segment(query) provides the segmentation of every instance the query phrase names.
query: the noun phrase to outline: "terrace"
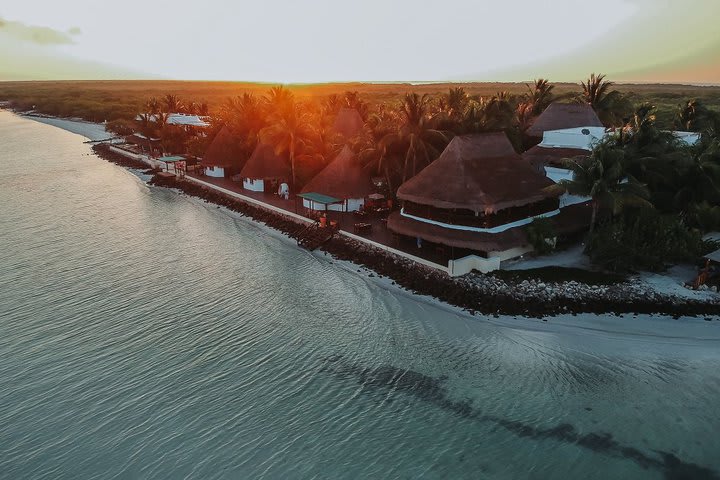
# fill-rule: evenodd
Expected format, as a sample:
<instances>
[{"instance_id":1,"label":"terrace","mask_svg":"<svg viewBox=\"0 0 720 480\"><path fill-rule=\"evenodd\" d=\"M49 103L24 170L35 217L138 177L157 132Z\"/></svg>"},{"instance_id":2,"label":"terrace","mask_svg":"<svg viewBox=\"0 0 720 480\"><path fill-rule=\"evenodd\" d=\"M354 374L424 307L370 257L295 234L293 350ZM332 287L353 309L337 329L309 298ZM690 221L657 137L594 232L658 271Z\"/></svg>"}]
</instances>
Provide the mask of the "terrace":
<instances>
[{"instance_id":1,"label":"terrace","mask_svg":"<svg viewBox=\"0 0 720 480\"><path fill-rule=\"evenodd\" d=\"M300 215L311 220L319 221L321 215L325 214L328 224L334 221L340 231L346 235L358 237L388 247L433 263L438 267L445 269L448 264L449 260L465 256L466 252L430 242L423 242L422 248L418 248L416 241L401 236L394 233L387 228L387 218L391 211L386 205L369 208L362 212L318 211L303 207L303 198L292 194L286 200L273 192L255 192L242 188L242 184L226 178L218 178L201 175L197 172L187 172L187 177L201 181L285 211L292 214Z\"/></svg>"}]
</instances>

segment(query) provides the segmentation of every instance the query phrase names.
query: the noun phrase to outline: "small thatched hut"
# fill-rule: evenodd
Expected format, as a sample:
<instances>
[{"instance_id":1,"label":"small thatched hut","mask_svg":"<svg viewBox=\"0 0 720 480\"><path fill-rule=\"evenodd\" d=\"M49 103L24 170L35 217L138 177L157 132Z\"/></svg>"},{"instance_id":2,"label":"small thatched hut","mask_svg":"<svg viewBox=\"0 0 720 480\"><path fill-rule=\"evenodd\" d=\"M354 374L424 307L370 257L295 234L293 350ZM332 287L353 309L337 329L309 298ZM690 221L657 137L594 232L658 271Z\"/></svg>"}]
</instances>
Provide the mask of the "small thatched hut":
<instances>
[{"instance_id":1,"label":"small thatched hut","mask_svg":"<svg viewBox=\"0 0 720 480\"><path fill-rule=\"evenodd\" d=\"M243 188L251 191L260 192L276 192L279 184L287 182L290 176L290 162L286 155L277 155L273 147L259 142L255 149L239 175L243 178Z\"/></svg>"},{"instance_id":2,"label":"small thatched hut","mask_svg":"<svg viewBox=\"0 0 720 480\"><path fill-rule=\"evenodd\" d=\"M357 110L348 108L341 108L335 118L333 125L333 131L342 136L346 140L355 137L361 133L364 127L364 122L361 115Z\"/></svg>"},{"instance_id":3,"label":"small thatched hut","mask_svg":"<svg viewBox=\"0 0 720 480\"><path fill-rule=\"evenodd\" d=\"M552 103L536 118L531 126L527 131L527 135L542 140L544 132L579 127L602 127L603 125L599 118L590 105L586 104L574 104Z\"/></svg>"},{"instance_id":4,"label":"small thatched hut","mask_svg":"<svg viewBox=\"0 0 720 480\"><path fill-rule=\"evenodd\" d=\"M337 157L306 184L300 195L303 199L303 206L316 210L332 210L346 212L356 211L362 208L368 195L372 193L373 187L370 176L359 164L356 156L349 147L345 146Z\"/></svg>"},{"instance_id":5,"label":"small thatched hut","mask_svg":"<svg viewBox=\"0 0 720 480\"><path fill-rule=\"evenodd\" d=\"M227 126L224 126L218 133L208 147L201 161L206 176L221 178L225 177L228 178L237 173L242 165L242 161L237 151L235 139Z\"/></svg>"}]
</instances>

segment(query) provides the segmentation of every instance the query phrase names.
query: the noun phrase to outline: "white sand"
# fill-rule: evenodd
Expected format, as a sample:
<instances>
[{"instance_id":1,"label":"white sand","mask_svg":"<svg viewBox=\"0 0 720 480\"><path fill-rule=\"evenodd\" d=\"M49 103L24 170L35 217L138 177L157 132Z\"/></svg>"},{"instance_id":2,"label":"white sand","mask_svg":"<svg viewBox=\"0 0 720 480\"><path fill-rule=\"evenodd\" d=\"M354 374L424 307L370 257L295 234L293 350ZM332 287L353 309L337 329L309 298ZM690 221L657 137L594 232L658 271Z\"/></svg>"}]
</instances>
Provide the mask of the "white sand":
<instances>
[{"instance_id":1,"label":"white sand","mask_svg":"<svg viewBox=\"0 0 720 480\"><path fill-rule=\"evenodd\" d=\"M51 125L84 137L89 140L94 141L105 140L115 136L105 131L105 124L89 122L81 120L76 120L29 115L24 115L24 117L32 120Z\"/></svg>"}]
</instances>

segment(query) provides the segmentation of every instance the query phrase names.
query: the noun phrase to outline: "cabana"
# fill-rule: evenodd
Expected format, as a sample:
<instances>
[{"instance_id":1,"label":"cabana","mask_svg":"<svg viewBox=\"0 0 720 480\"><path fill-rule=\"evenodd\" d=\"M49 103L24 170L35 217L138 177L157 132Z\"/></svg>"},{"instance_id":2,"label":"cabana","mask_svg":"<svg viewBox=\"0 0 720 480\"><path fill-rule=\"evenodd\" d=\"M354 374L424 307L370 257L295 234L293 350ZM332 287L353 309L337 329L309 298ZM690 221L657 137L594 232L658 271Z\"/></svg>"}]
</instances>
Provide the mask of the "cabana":
<instances>
[{"instance_id":1,"label":"cabana","mask_svg":"<svg viewBox=\"0 0 720 480\"><path fill-rule=\"evenodd\" d=\"M186 167L186 158L183 156L165 156L157 158L157 160L165 164L165 171L169 172L171 164L173 166L173 170L176 174L181 173L179 174L183 175Z\"/></svg>"},{"instance_id":2,"label":"cabana","mask_svg":"<svg viewBox=\"0 0 720 480\"><path fill-rule=\"evenodd\" d=\"M547 167L564 168L564 159L588 158L593 147L605 137L606 131L605 127L583 126L573 128L545 131L541 142L522 154L523 158L540 172L546 173Z\"/></svg>"},{"instance_id":3,"label":"cabana","mask_svg":"<svg viewBox=\"0 0 720 480\"><path fill-rule=\"evenodd\" d=\"M156 138L149 138L139 133L135 133L125 137L125 143L138 146L141 152L148 150L147 153L152 156L154 151L160 151L160 139Z\"/></svg>"},{"instance_id":4,"label":"cabana","mask_svg":"<svg viewBox=\"0 0 720 480\"><path fill-rule=\"evenodd\" d=\"M589 104L574 104L552 103L534 120L531 126L526 132L528 136L539 139L543 138L545 132L549 131L567 129L581 127L604 127L596 113Z\"/></svg>"},{"instance_id":5,"label":"cabana","mask_svg":"<svg viewBox=\"0 0 720 480\"><path fill-rule=\"evenodd\" d=\"M234 139L228 127L224 126L218 133L211 143L201 161L201 165L204 169L204 175L217 178L230 178L238 169L241 163L240 159L236 151Z\"/></svg>"},{"instance_id":6,"label":"cabana","mask_svg":"<svg viewBox=\"0 0 720 480\"><path fill-rule=\"evenodd\" d=\"M414 177L399 187L397 196L402 202L402 209L388 217L388 228L401 235L421 239L455 248L477 252L484 256L500 257L504 260L518 256L531 250L524 228L536 218L546 217L551 218L560 214L559 194L546 191L554 182L537 171L517 154L504 133L461 135L454 138L438 158Z\"/></svg>"},{"instance_id":7,"label":"cabana","mask_svg":"<svg viewBox=\"0 0 720 480\"><path fill-rule=\"evenodd\" d=\"M255 192L277 192L278 186L282 183L286 183L290 176L290 163L288 158L284 155L277 155L272 146L260 143L257 146L241 171L240 176L243 180L243 188Z\"/></svg>"},{"instance_id":8,"label":"cabana","mask_svg":"<svg viewBox=\"0 0 720 480\"><path fill-rule=\"evenodd\" d=\"M348 108L341 108L335 118L333 126L333 131L342 136L346 140L355 137L361 133L364 127L364 122L361 116L357 110Z\"/></svg>"},{"instance_id":9,"label":"cabana","mask_svg":"<svg viewBox=\"0 0 720 480\"><path fill-rule=\"evenodd\" d=\"M367 172L358 164L356 156L349 147L345 146L338 156L309 182L304 187L299 196L303 198L303 207L315 210L328 210L346 212L353 212L361 209L365 203L366 197L373 192L373 185Z\"/></svg>"}]
</instances>

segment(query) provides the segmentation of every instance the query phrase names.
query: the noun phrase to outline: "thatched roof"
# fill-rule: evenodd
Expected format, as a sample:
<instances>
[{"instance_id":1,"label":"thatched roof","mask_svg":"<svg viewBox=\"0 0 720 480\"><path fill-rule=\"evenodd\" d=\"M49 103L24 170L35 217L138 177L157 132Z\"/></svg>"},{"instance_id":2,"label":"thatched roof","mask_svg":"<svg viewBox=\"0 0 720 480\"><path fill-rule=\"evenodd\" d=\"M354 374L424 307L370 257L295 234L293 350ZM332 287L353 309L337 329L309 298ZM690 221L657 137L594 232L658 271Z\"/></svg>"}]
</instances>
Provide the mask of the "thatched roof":
<instances>
[{"instance_id":1,"label":"thatched roof","mask_svg":"<svg viewBox=\"0 0 720 480\"><path fill-rule=\"evenodd\" d=\"M487 253L504 251L512 248L529 246L529 242L526 231L526 227L522 226L509 229L499 233L485 233L451 229L419 221L403 216L398 212L393 212L388 218L387 225L389 229L399 234L415 238L419 237L427 241L452 247L473 250ZM592 207L588 204L579 204L564 208L560 214L550 218L555 230L558 235L572 235L587 229L590 222Z\"/></svg>"},{"instance_id":2,"label":"thatched roof","mask_svg":"<svg viewBox=\"0 0 720 480\"><path fill-rule=\"evenodd\" d=\"M361 133L364 127L364 122L361 116L357 110L348 108L341 108L337 114L333 126L333 130L347 139L354 137Z\"/></svg>"},{"instance_id":3,"label":"thatched roof","mask_svg":"<svg viewBox=\"0 0 720 480\"><path fill-rule=\"evenodd\" d=\"M277 155L272 146L259 142L257 146L243 168L240 174L242 178L263 179L288 179L290 176L290 163L288 158L284 155Z\"/></svg>"},{"instance_id":4,"label":"thatched roof","mask_svg":"<svg viewBox=\"0 0 720 480\"><path fill-rule=\"evenodd\" d=\"M218 133L212 141L206 151L200 164L205 167L218 167L227 168L240 165L241 161L237 152L236 142L232 134L226 125Z\"/></svg>"},{"instance_id":5,"label":"thatched roof","mask_svg":"<svg viewBox=\"0 0 720 480\"><path fill-rule=\"evenodd\" d=\"M401 185L397 194L399 199L444 209L466 209L477 212L496 212L503 209L534 203L553 196L542 189L554 183L537 171L515 151L504 133L467 135L455 137L438 158L413 178Z\"/></svg>"},{"instance_id":6,"label":"thatched roof","mask_svg":"<svg viewBox=\"0 0 720 480\"><path fill-rule=\"evenodd\" d=\"M373 192L373 186L369 174L358 164L356 156L346 145L337 157L306 184L301 193L307 193L314 192L340 199L351 199L364 198Z\"/></svg>"},{"instance_id":7,"label":"thatched roof","mask_svg":"<svg viewBox=\"0 0 720 480\"><path fill-rule=\"evenodd\" d=\"M562 163L563 159L571 159L577 157L588 157L591 153L585 149L568 148L557 148L543 147L540 145L536 145L522 154L523 158L532 165L537 168L549 166L563 167Z\"/></svg>"},{"instance_id":8,"label":"thatched roof","mask_svg":"<svg viewBox=\"0 0 720 480\"><path fill-rule=\"evenodd\" d=\"M507 250L513 248L529 245L529 243L525 229L521 227L514 228L498 233L485 233L451 229L440 226L422 222L403 216L398 212L393 212L388 218L387 227L398 234L423 239L427 241L452 247L468 249L487 253Z\"/></svg>"},{"instance_id":9,"label":"thatched roof","mask_svg":"<svg viewBox=\"0 0 720 480\"><path fill-rule=\"evenodd\" d=\"M532 125L527 131L527 136L542 138L545 131L556 130L578 127L589 127L593 126L602 127L603 125L595 112L589 104L572 104L552 103L535 119Z\"/></svg>"}]
</instances>

